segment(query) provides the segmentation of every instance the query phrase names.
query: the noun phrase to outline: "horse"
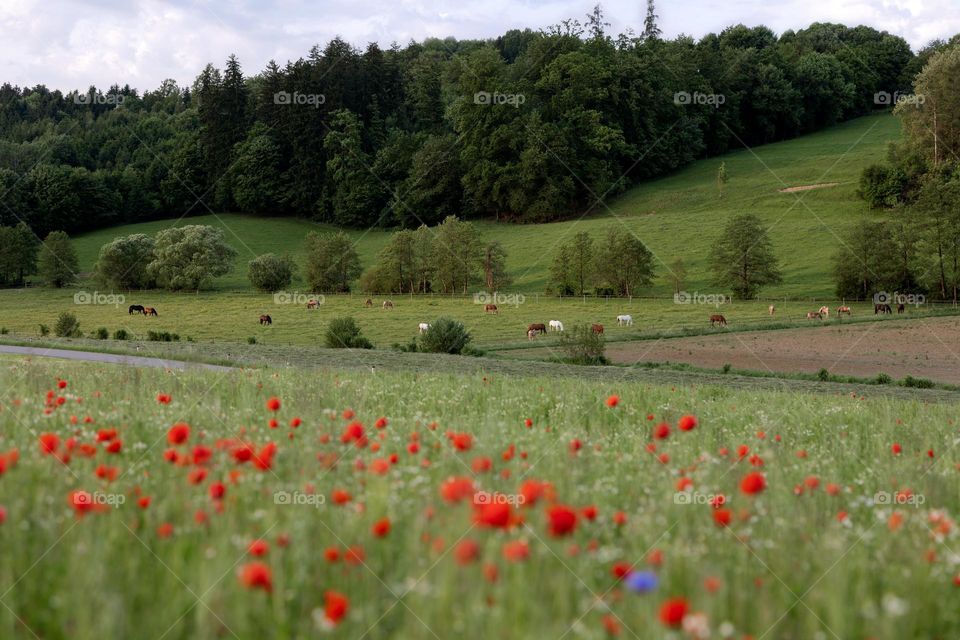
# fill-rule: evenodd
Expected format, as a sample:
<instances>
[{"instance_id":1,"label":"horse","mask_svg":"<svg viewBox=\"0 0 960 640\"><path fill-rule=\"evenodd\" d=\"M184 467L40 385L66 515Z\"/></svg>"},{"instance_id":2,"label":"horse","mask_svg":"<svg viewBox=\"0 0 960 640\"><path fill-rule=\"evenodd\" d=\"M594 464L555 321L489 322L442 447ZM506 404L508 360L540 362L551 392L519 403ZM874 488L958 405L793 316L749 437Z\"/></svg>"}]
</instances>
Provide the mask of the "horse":
<instances>
[{"instance_id":1,"label":"horse","mask_svg":"<svg viewBox=\"0 0 960 640\"><path fill-rule=\"evenodd\" d=\"M715 314L710 316L710 323L712 327L718 325L724 327L728 324L724 316L720 314Z\"/></svg>"},{"instance_id":2,"label":"horse","mask_svg":"<svg viewBox=\"0 0 960 640\"><path fill-rule=\"evenodd\" d=\"M306 308L309 310L314 309L319 309L320 303L319 305L319 301L310 299L306 304Z\"/></svg>"},{"instance_id":3,"label":"horse","mask_svg":"<svg viewBox=\"0 0 960 640\"><path fill-rule=\"evenodd\" d=\"M369 308L369 307L373 307L373 303L372 299L368 298L365 302L365 306Z\"/></svg>"},{"instance_id":4,"label":"horse","mask_svg":"<svg viewBox=\"0 0 960 640\"><path fill-rule=\"evenodd\" d=\"M772 316L775 314L776 309L774 305L769 305L768 310L769 315Z\"/></svg>"},{"instance_id":5,"label":"horse","mask_svg":"<svg viewBox=\"0 0 960 640\"><path fill-rule=\"evenodd\" d=\"M837 315L839 316L845 313L848 315L851 315L851 308L848 306L841 306L837 308Z\"/></svg>"},{"instance_id":6,"label":"horse","mask_svg":"<svg viewBox=\"0 0 960 640\"><path fill-rule=\"evenodd\" d=\"M875 304L875 314L888 314L893 313L889 304L884 304Z\"/></svg>"},{"instance_id":7,"label":"horse","mask_svg":"<svg viewBox=\"0 0 960 640\"><path fill-rule=\"evenodd\" d=\"M491 313L498 314L498 309L497 305L493 304L485 304L484 309L485 313Z\"/></svg>"},{"instance_id":8,"label":"horse","mask_svg":"<svg viewBox=\"0 0 960 640\"><path fill-rule=\"evenodd\" d=\"M596 323L591 325L591 333L599 335L603 335L604 331L604 328L602 324L596 324Z\"/></svg>"},{"instance_id":9,"label":"horse","mask_svg":"<svg viewBox=\"0 0 960 640\"><path fill-rule=\"evenodd\" d=\"M430 324L426 323L419 323L418 327L418 331L421 335L422 334L426 333L430 328Z\"/></svg>"},{"instance_id":10,"label":"horse","mask_svg":"<svg viewBox=\"0 0 960 640\"><path fill-rule=\"evenodd\" d=\"M819 312L823 318L828 318L829 316L829 309L827 306L823 306L818 310L818 314Z\"/></svg>"},{"instance_id":11,"label":"horse","mask_svg":"<svg viewBox=\"0 0 960 640\"><path fill-rule=\"evenodd\" d=\"M823 320L823 315L818 311L819 312L808 312L806 316L808 320L817 319Z\"/></svg>"},{"instance_id":12,"label":"horse","mask_svg":"<svg viewBox=\"0 0 960 640\"><path fill-rule=\"evenodd\" d=\"M130 305L128 309L128 314L132 314L137 313L144 314L144 307L141 305Z\"/></svg>"},{"instance_id":13,"label":"horse","mask_svg":"<svg viewBox=\"0 0 960 640\"><path fill-rule=\"evenodd\" d=\"M550 320L548 324L551 331L555 331L562 332L564 331L564 327L561 321L557 320Z\"/></svg>"},{"instance_id":14,"label":"horse","mask_svg":"<svg viewBox=\"0 0 960 640\"><path fill-rule=\"evenodd\" d=\"M533 331L539 333L546 334L547 330L545 325L541 323L534 323L529 325L527 330L528 332Z\"/></svg>"},{"instance_id":15,"label":"horse","mask_svg":"<svg viewBox=\"0 0 960 640\"><path fill-rule=\"evenodd\" d=\"M633 320L631 315L618 315L616 319L618 326L633 326Z\"/></svg>"},{"instance_id":16,"label":"horse","mask_svg":"<svg viewBox=\"0 0 960 640\"><path fill-rule=\"evenodd\" d=\"M538 331L533 329L528 329L527 334L528 340L532 341L537 337Z\"/></svg>"},{"instance_id":17,"label":"horse","mask_svg":"<svg viewBox=\"0 0 960 640\"><path fill-rule=\"evenodd\" d=\"M901 314L905 312L905 305L902 303L898 303L897 306L897 314Z\"/></svg>"},{"instance_id":18,"label":"horse","mask_svg":"<svg viewBox=\"0 0 960 640\"><path fill-rule=\"evenodd\" d=\"M259 317L259 321L260 325L272 325L272 319L270 315L269 315L264 314Z\"/></svg>"},{"instance_id":19,"label":"horse","mask_svg":"<svg viewBox=\"0 0 960 640\"><path fill-rule=\"evenodd\" d=\"M385 300L383 303L382 308L385 309L392 309L394 308L394 304L389 300Z\"/></svg>"},{"instance_id":20,"label":"horse","mask_svg":"<svg viewBox=\"0 0 960 640\"><path fill-rule=\"evenodd\" d=\"M149 307L144 307L143 314L147 316L158 316L158 314L155 308Z\"/></svg>"}]
</instances>

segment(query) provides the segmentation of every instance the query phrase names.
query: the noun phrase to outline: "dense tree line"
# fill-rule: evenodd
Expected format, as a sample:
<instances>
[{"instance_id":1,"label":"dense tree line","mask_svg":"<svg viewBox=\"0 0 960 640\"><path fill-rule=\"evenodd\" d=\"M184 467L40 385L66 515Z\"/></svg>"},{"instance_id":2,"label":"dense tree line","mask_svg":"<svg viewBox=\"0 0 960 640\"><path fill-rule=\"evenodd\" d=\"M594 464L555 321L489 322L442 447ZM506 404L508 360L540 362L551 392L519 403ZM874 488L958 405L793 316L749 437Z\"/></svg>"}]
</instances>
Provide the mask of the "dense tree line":
<instances>
[{"instance_id":1,"label":"dense tree line","mask_svg":"<svg viewBox=\"0 0 960 640\"><path fill-rule=\"evenodd\" d=\"M136 220L227 210L269 215L296 215L350 227L384 226L412 229L441 222L450 215L517 221L551 220L586 212L631 184L669 172L700 157L799 135L875 109L874 94L905 92L928 52L913 54L904 39L868 28L819 23L777 36L769 28L738 25L702 38L661 38L652 8L639 34L609 35L599 7L582 22L573 19L538 31L515 29L491 40L432 39L384 49L373 43L361 51L338 38L283 66L271 61L261 72L249 75L232 55L222 69L207 65L189 88L167 80L158 89L141 93L127 86L65 93L43 87L0 86L0 189L6 205L0 209L0 225L12 226L23 220L41 237L53 230L75 232Z\"/></svg>"}]
</instances>

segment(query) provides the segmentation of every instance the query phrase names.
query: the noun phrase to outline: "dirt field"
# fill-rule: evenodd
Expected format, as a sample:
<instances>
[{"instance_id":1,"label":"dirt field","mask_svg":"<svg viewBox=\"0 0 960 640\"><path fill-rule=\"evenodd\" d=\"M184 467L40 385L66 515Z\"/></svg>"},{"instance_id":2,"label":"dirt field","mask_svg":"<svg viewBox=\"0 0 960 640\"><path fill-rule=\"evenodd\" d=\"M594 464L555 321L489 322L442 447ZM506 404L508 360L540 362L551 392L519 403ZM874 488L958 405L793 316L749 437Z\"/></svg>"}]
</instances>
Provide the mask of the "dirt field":
<instances>
[{"instance_id":1,"label":"dirt field","mask_svg":"<svg viewBox=\"0 0 960 640\"><path fill-rule=\"evenodd\" d=\"M801 329L733 333L696 337L608 344L606 354L613 362L630 364L647 361L688 363L699 367L719 368L728 363L735 368L776 372L817 372L823 367L835 374L871 377L881 372L898 379L908 375L927 378L940 382L960 384L960 318L932 318Z\"/></svg>"}]
</instances>

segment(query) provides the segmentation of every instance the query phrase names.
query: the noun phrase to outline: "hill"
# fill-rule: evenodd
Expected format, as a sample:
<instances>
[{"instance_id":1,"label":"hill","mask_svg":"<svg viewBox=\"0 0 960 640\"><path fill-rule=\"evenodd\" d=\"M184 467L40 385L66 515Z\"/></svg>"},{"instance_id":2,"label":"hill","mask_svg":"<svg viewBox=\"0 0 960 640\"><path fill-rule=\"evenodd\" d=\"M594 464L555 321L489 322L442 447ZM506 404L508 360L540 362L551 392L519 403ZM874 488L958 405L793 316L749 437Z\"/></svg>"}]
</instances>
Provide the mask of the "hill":
<instances>
[{"instance_id":1,"label":"hill","mask_svg":"<svg viewBox=\"0 0 960 640\"><path fill-rule=\"evenodd\" d=\"M861 117L818 133L787 141L739 151L695 163L671 175L635 187L605 205L599 203L588 216L572 221L530 225L511 225L485 221L478 223L488 237L500 240L508 252L508 266L517 290L530 292L543 291L547 281L549 265L559 243L573 233L588 231L598 238L611 226L631 231L644 241L655 256L660 277L650 293L669 296L671 286L662 278L674 257L682 256L689 271L687 290L711 291L707 262L710 246L730 216L748 211L765 221L784 270L784 284L764 292L776 296L824 296L833 293L832 258L844 230L864 215L875 216L855 194L861 169L883 158L888 143L900 137L900 121L888 114ZM264 252L288 253L301 260L304 235L311 230L330 230L334 227L293 218L261 217L223 213L114 227L81 236L75 240L83 272L92 270L100 246L118 235L155 232L173 225L208 224L221 227L239 253L235 272L215 282L215 288L223 290L247 289L246 262ZM365 267L372 264L388 236L388 231L350 231ZM721 200L714 180L720 163L725 163L729 180ZM782 192L787 188L828 184L822 188Z\"/></svg>"}]
</instances>

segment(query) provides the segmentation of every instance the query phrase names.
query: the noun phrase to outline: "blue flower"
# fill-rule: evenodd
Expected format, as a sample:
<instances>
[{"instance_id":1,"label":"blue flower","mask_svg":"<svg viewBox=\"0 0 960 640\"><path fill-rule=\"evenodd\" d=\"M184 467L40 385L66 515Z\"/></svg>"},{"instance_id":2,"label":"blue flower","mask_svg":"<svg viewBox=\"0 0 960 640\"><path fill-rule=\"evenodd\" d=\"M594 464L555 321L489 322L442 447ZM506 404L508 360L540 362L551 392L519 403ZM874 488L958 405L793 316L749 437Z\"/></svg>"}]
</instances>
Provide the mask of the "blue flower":
<instances>
[{"instance_id":1,"label":"blue flower","mask_svg":"<svg viewBox=\"0 0 960 640\"><path fill-rule=\"evenodd\" d=\"M626 577L625 582L626 586L631 590L638 593L646 593L652 591L657 588L659 580L655 572L649 571L632 572Z\"/></svg>"}]
</instances>

